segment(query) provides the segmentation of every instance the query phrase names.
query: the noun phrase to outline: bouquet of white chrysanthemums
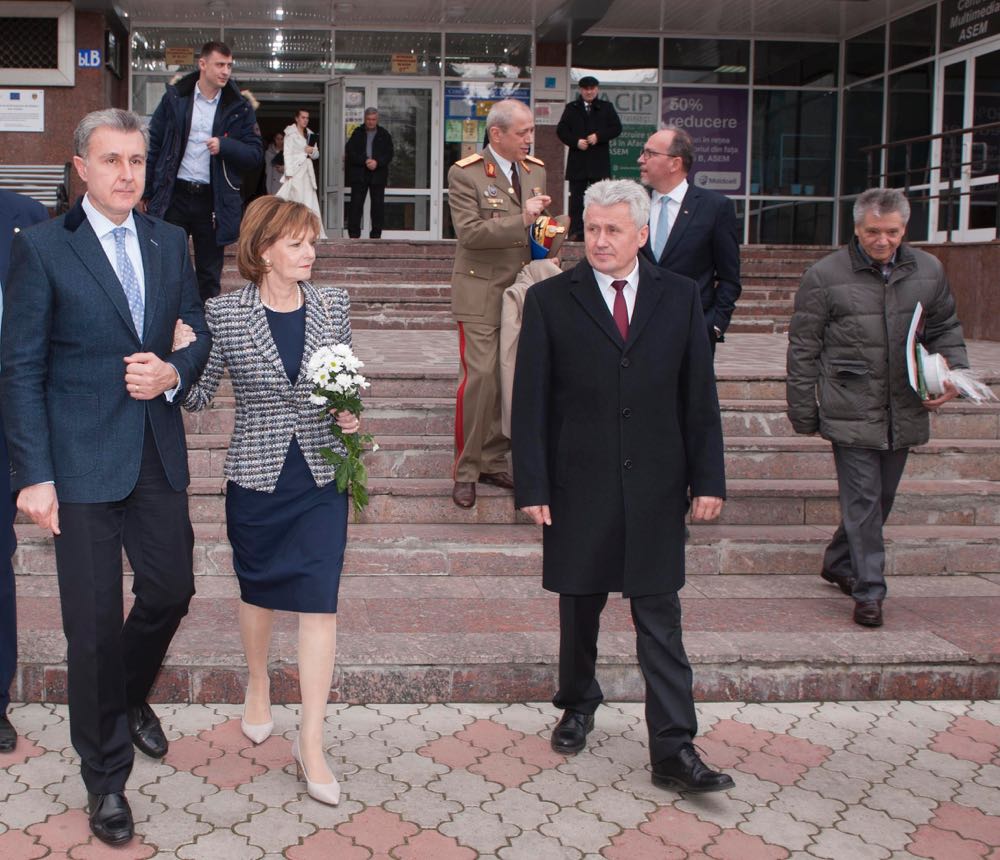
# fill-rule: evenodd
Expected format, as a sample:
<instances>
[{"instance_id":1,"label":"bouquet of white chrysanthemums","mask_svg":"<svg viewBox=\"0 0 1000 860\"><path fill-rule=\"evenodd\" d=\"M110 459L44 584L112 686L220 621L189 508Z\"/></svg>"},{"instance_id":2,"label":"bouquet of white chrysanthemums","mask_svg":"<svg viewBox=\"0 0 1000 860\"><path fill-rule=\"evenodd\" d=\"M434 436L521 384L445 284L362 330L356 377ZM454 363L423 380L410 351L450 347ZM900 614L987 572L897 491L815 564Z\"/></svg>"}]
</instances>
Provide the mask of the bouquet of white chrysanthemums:
<instances>
[{"instance_id":1,"label":"bouquet of white chrysanthemums","mask_svg":"<svg viewBox=\"0 0 1000 860\"><path fill-rule=\"evenodd\" d=\"M335 468L338 490L351 492L356 520L368 503L367 471L362 459L363 450L370 445L373 451L379 450L371 434L344 433L337 423L334 412L348 411L359 417L364 408L360 394L371 385L359 371L364 366L347 344L321 347L313 354L307 365L308 377L315 386L309 400L331 417L331 431L344 444L346 455L339 454L330 448L322 448L320 452Z\"/></svg>"}]
</instances>

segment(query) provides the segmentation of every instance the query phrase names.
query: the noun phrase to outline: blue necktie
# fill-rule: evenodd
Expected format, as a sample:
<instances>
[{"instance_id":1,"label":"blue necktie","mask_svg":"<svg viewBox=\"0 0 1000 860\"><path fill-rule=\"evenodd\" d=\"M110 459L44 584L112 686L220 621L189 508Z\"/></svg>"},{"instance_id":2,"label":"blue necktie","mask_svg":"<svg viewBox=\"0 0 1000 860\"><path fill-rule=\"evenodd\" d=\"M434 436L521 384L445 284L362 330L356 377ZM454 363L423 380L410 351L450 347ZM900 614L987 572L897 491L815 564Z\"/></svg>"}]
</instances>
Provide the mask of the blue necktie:
<instances>
[{"instance_id":1,"label":"blue necktie","mask_svg":"<svg viewBox=\"0 0 1000 860\"><path fill-rule=\"evenodd\" d=\"M118 227L113 230L116 247L116 259L119 278L126 296L137 334L142 338L144 321L144 301L143 292L134 268L126 250L125 244L127 228L123 227Z\"/></svg>"},{"instance_id":2,"label":"blue necktie","mask_svg":"<svg viewBox=\"0 0 1000 860\"><path fill-rule=\"evenodd\" d=\"M661 206L653 246L654 257L658 261L663 251L666 244L670 229L669 218L669 204L670 198L665 195L659 199Z\"/></svg>"}]
</instances>

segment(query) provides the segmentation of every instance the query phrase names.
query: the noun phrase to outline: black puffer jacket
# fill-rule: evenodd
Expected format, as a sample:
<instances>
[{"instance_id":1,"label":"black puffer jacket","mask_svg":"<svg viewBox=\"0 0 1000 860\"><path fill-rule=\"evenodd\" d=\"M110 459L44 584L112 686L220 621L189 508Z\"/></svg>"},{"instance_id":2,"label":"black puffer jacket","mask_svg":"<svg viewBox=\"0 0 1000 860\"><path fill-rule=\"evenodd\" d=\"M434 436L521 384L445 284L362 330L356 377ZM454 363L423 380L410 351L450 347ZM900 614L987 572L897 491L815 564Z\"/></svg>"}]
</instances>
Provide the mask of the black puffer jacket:
<instances>
[{"instance_id":1,"label":"black puffer jacket","mask_svg":"<svg viewBox=\"0 0 1000 860\"><path fill-rule=\"evenodd\" d=\"M211 157L210 169L215 219L216 242L221 246L233 243L238 238L242 215L241 176L260 166L263 158L263 146L254 110L231 79L223 89L213 124L213 135L220 139L220 154ZM169 207L178 170L183 157L192 120L193 92L200 73L195 71L168 87L150 122L150 143L147 161L144 198L148 200L147 213L162 218Z\"/></svg>"},{"instance_id":2,"label":"black puffer jacket","mask_svg":"<svg viewBox=\"0 0 1000 860\"><path fill-rule=\"evenodd\" d=\"M954 302L941 263L932 255L904 244L897 249L897 261L887 285L879 269L866 262L854 241L820 260L804 274L796 298L789 334L786 393L789 419L797 433L818 433L839 445L877 449L904 448L925 443L929 437L929 415L908 381L905 350L906 337L917 302L922 303L926 316L923 343L930 352L943 354L951 367L968 367L965 345Z\"/></svg>"}]
</instances>

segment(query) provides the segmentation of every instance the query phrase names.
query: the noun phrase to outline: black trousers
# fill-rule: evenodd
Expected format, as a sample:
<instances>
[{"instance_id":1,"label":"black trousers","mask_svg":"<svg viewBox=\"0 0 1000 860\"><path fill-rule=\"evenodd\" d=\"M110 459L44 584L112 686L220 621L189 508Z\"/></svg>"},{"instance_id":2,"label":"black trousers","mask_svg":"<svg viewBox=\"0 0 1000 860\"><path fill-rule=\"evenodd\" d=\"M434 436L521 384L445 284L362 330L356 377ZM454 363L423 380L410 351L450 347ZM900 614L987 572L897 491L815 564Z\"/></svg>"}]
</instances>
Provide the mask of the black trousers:
<instances>
[{"instance_id":1,"label":"black trousers","mask_svg":"<svg viewBox=\"0 0 1000 860\"><path fill-rule=\"evenodd\" d=\"M128 498L105 503L61 503L59 510L61 534L54 539L63 623L68 646L68 692L71 740L81 759L81 774L89 792L100 794L122 791L131 771L134 753L126 718L126 708L145 702L172 638L194 594L192 562L193 538L186 491L175 491L168 482L147 423L139 479ZM123 546L134 571L134 604L123 623L122 563Z\"/></svg>"},{"instance_id":2,"label":"black trousers","mask_svg":"<svg viewBox=\"0 0 1000 860\"><path fill-rule=\"evenodd\" d=\"M211 185L198 185L178 179L175 184L171 203L164 216L164 220L183 228L191 238L194 252L195 268L202 302L221 293L221 277L224 261L225 247L217 244L216 239L214 205Z\"/></svg>"},{"instance_id":3,"label":"black trousers","mask_svg":"<svg viewBox=\"0 0 1000 860\"><path fill-rule=\"evenodd\" d=\"M9 462L5 436L0 422L0 715L5 713L10 701L10 687L15 677L17 665L17 619L15 593L15 580L11 557L15 547L13 523L16 510L9 487Z\"/></svg>"},{"instance_id":4,"label":"black trousers","mask_svg":"<svg viewBox=\"0 0 1000 860\"><path fill-rule=\"evenodd\" d=\"M637 656L646 686L645 710L649 740L650 759L653 764L677 754L683 745L691 743L698 730L692 690L693 676L682 642L681 607L677 592L629 598L637 639ZM587 595L560 595L559 689L552 703L560 709L592 714L603 700L603 694L596 678L597 645L601 613L607 602L608 593Z\"/></svg>"},{"instance_id":5,"label":"black trousers","mask_svg":"<svg viewBox=\"0 0 1000 860\"><path fill-rule=\"evenodd\" d=\"M351 199L348 215L348 232L350 238L360 238L361 228L365 199L370 190L371 196L371 205L370 209L371 225L370 238L381 238L384 221L384 206L385 184L374 184L369 177L365 182L357 183L351 183Z\"/></svg>"}]
</instances>

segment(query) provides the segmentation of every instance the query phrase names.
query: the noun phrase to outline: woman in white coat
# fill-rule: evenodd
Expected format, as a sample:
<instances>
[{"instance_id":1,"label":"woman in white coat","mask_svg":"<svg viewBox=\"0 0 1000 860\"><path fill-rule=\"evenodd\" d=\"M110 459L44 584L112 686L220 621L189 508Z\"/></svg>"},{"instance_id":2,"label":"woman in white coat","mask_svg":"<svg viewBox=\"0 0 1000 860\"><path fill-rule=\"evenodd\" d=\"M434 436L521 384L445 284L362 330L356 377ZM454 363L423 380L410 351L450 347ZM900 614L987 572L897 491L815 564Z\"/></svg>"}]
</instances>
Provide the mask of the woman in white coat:
<instances>
[{"instance_id":1,"label":"woman in white coat","mask_svg":"<svg viewBox=\"0 0 1000 860\"><path fill-rule=\"evenodd\" d=\"M301 109L296 113L294 122L285 128L283 149L284 169L281 186L276 195L280 198L304 204L315 212L319 217L321 226L320 239L327 238L322 226L322 215L320 211L317 193L317 183L312 161L320 158L317 145L309 145L309 139L312 133L308 128L309 112Z\"/></svg>"}]
</instances>

